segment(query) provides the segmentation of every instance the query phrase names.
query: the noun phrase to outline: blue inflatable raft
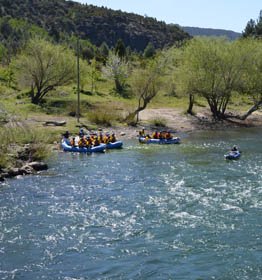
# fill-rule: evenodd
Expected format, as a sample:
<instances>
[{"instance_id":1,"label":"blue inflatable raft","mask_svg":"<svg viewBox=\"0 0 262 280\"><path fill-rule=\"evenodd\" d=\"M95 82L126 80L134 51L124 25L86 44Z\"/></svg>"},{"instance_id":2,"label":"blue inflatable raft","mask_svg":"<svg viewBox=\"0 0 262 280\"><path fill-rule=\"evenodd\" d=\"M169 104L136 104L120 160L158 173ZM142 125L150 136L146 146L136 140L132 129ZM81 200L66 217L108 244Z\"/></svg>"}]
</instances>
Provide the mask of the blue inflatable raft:
<instances>
[{"instance_id":1,"label":"blue inflatable raft","mask_svg":"<svg viewBox=\"0 0 262 280\"><path fill-rule=\"evenodd\" d=\"M228 154L224 155L225 159L230 159L228 160L236 159L240 158L241 154L241 152L239 151L230 151Z\"/></svg>"},{"instance_id":2,"label":"blue inflatable raft","mask_svg":"<svg viewBox=\"0 0 262 280\"><path fill-rule=\"evenodd\" d=\"M121 141L117 141L113 143L110 142L106 144L106 149L118 149L122 148L123 144L123 142Z\"/></svg>"},{"instance_id":3,"label":"blue inflatable raft","mask_svg":"<svg viewBox=\"0 0 262 280\"><path fill-rule=\"evenodd\" d=\"M84 148L74 147L73 147L69 145L64 141L62 141L61 144L62 147L65 152L71 152L86 153L103 152L104 152L106 148L106 144L101 144L98 146L91 147L87 148L83 147Z\"/></svg>"},{"instance_id":4,"label":"blue inflatable raft","mask_svg":"<svg viewBox=\"0 0 262 280\"><path fill-rule=\"evenodd\" d=\"M170 139L152 139L154 138L147 139L144 137L139 137L138 139L140 143L147 144L179 144L180 142L180 138L178 137L174 137Z\"/></svg>"}]
</instances>

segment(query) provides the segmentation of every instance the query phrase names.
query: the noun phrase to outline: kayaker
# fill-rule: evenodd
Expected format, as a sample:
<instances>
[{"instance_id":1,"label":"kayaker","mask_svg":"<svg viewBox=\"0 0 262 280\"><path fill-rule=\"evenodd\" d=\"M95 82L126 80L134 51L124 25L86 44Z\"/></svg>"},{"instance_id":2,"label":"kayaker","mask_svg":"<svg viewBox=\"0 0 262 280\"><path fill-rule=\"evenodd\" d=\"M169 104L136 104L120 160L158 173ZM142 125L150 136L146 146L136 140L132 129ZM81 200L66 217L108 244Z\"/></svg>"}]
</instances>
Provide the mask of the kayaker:
<instances>
[{"instance_id":1,"label":"kayaker","mask_svg":"<svg viewBox=\"0 0 262 280\"><path fill-rule=\"evenodd\" d=\"M231 150L233 152L237 152L238 151L238 147L235 145L234 145Z\"/></svg>"}]
</instances>

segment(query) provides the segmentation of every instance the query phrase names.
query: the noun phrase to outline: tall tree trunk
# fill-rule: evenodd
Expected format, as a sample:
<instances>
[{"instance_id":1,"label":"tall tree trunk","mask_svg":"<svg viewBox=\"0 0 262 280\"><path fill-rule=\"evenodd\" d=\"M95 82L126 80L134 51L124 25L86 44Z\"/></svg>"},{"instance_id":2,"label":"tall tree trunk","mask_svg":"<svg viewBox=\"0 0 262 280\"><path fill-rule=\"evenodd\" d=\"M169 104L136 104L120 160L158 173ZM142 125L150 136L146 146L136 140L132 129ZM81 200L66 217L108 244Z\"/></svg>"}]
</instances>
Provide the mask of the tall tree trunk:
<instances>
[{"instance_id":1,"label":"tall tree trunk","mask_svg":"<svg viewBox=\"0 0 262 280\"><path fill-rule=\"evenodd\" d=\"M187 111L188 114L193 115L193 111L194 99L194 95L190 93L189 96L189 103Z\"/></svg>"},{"instance_id":2,"label":"tall tree trunk","mask_svg":"<svg viewBox=\"0 0 262 280\"><path fill-rule=\"evenodd\" d=\"M31 85L31 93L30 91L31 103L32 103L37 105L39 102L38 97L37 93L36 95L34 91L34 87L35 86Z\"/></svg>"},{"instance_id":3,"label":"tall tree trunk","mask_svg":"<svg viewBox=\"0 0 262 280\"><path fill-rule=\"evenodd\" d=\"M123 90L123 86L122 86L120 81L117 79L115 79L115 86L117 93L120 93L121 94Z\"/></svg>"}]
</instances>

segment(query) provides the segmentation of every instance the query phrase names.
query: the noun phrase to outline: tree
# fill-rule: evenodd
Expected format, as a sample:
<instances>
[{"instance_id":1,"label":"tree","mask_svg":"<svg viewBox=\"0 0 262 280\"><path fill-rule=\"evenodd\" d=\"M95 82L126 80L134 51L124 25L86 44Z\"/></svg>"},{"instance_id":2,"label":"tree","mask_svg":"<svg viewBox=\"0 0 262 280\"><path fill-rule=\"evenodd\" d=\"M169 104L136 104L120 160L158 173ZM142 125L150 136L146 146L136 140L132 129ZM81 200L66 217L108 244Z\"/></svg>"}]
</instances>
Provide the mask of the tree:
<instances>
[{"instance_id":1,"label":"tree","mask_svg":"<svg viewBox=\"0 0 262 280\"><path fill-rule=\"evenodd\" d=\"M189 94L191 105L195 94L205 98L215 119L222 119L226 117L226 108L234 90L238 87L241 80L241 76L248 56L240 43L231 43L223 39L206 38L202 39L193 39L185 48L181 65L177 75L183 81L182 90Z\"/></svg>"},{"instance_id":2,"label":"tree","mask_svg":"<svg viewBox=\"0 0 262 280\"><path fill-rule=\"evenodd\" d=\"M99 66L96 60L97 59L92 59L88 69L88 77L90 81L91 85L91 92L94 93L92 92L96 91L96 86L97 82L101 76L101 73L99 69L98 68Z\"/></svg>"},{"instance_id":3,"label":"tree","mask_svg":"<svg viewBox=\"0 0 262 280\"><path fill-rule=\"evenodd\" d=\"M118 40L115 47L115 54L120 57L121 61L122 60L126 57L126 49L124 43L121 39L118 39Z\"/></svg>"},{"instance_id":4,"label":"tree","mask_svg":"<svg viewBox=\"0 0 262 280\"><path fill-rule=\"evenodd\" d=\"M250 19L248 22L242 35L244 38L251 37L261 37L262 35L262 9L259 14L259 16L256 22L254 21L256 20Z\"/></svg>"},{"instance_id":5,"label":"tree","mask_svg":"<svg viewBox=\"0 0 262 280\"><path fill-rule=\"evenodd\" d=\"M254 112L262 108L262 42L259 40L245 39L247 40L242 41L243 46L249 55L249 59L246 64L242 78L242 82L241 86L239 90L242 94L244 94L248 96L250 100L254 103L248 111L238 118L244 120Z\"/></svg>"},{"instance_id":6,"label":"tree","mask_svg":"<svg viewBox=\"0 0 262 280\"><path fill-rule=\"evenodd\" d=\"M31 102L38 105L46 95L49 92L59 86L65 85L75 77L75 73L76 65L74 56L71 51L61 46L55 45L41 39L31 39L29 42L24 51L14 63L15 67L18 71L18 75L20 82L26 86L31 86Z\"/></svg>"},{"instance_id":7,"label":"tree","mask_svg":"<svg viewBox=\"0 0 262 280\"><path fill-rule=\"evenodd\" d=\"M139 69L133 74L131 86L133 92L137 98L138 104L137 108L131 113L126 117L126 121L135 125L139 122L139 112L145 109L152 99L156 96L159 91L161 87L161 78L165 68L166 62L166 57L160 57L152 61L148 64L146 68L142 69Z\"/></svg>"},{"instance_id":8,"label":"tree","mask_svg":"<svg viewBox=\"0 0 262 280\"><path fill-rule=\"evenodd\" d=\"M114 90L119 94L123 96L125 96L126 95L127 83L126 83L129 71L128 67L128 63L127 63L120 59L120 57L112 53L111 53L108 58L106 65L102 68L102 71L107 78L110 78L114 80L115 86Z\"/></svg>"},{"instance_id":9,"label":"tree","mask_svg":"<svg viewBox=\"0 0 262 280\"><path fill-rule=\"evenodd\" d=\"M104 42L100 45L99 49L98 47L95 54L95 58L97 62L101 62L104 66L106 63L107 59L109 55L109 49L108 45Z\"/></svg>"},{"instance_id":10,"label":"tree","mask_svg":"<svg viewBox=\"0 0 262 280\"><path fill-rule=\"evenodd\" d=\"M250 19L247 24L243 33L242 32L242 36L246 38L247 37L251 36L255 36L256 32L256 25L254 20L252 19Z\"/></svg>"},{"instance_id":11,"label":"tree","mask_svg":"<svg viewBox=\"0 0 262 280\"><path fill-rule=\"evenodd\" d=\"M152 43L150 42L149 42L144 51L143 56L146 58L152 58L156 53L156 51Z\"/></svg>"}]
</instances>

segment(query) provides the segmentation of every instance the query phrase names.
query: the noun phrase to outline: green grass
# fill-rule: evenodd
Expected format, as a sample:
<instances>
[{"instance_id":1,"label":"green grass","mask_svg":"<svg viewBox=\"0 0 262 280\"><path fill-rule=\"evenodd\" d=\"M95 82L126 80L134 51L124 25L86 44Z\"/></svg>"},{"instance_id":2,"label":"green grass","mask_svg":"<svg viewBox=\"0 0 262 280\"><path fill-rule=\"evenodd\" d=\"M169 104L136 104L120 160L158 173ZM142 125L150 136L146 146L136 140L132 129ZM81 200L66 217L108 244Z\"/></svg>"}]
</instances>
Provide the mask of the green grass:
<instances>
[{"instance_id":1,"label":"green grass","mask_svg":"<svg viewBox=\"0 0 262 280\"><path fill-rule=\"evenodd\" d=\"M23 153L23 160L30 161L41 160L45 159L49 156L50 152L49 146L47 145L51 143L51 138L47 132L44 129L34 128L24 124L19 121L12 121L6 126L0 126L0 141L1 145L0 154L0 168L11 167L9 166L15 165L17 159L21 158L21 153Z\"/></svg>"}]
</instances>

